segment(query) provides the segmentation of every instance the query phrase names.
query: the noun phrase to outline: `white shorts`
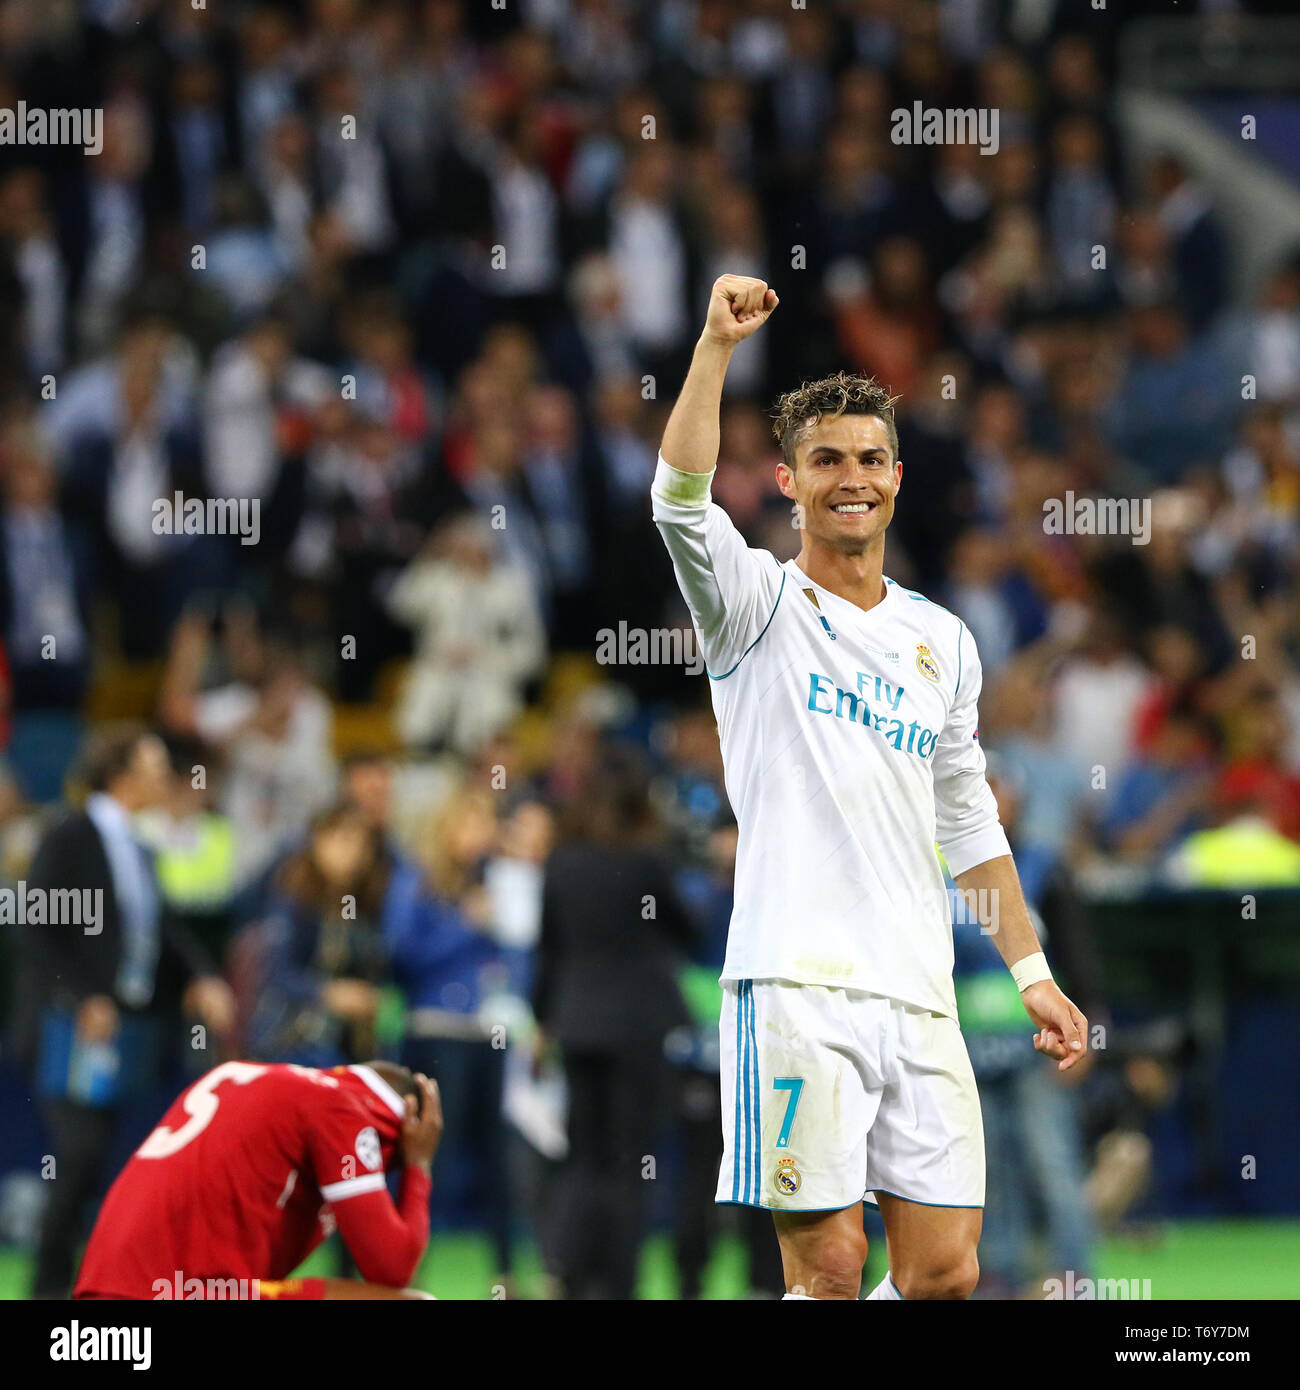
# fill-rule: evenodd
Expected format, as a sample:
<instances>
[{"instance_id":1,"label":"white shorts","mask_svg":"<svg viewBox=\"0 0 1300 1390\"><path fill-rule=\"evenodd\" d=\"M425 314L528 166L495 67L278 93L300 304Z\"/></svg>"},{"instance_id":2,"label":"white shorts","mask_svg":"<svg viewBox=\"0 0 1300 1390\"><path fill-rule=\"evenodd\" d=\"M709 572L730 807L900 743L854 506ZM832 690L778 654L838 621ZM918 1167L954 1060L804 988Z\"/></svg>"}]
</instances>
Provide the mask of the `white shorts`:
<instances>
[{"instance_id":1,"label":"white shorts","mask_svg":"<svg viewBox=\"0 0 1300 1390\"><path fill-rule=\"evenodd\" d=\"M983 1208L985 1187L984 1141L978 1091L958 1023L952 1018L860 991L771 980L725 982L720 1028L724 1147L716 1201L795 1211L842 1209L883 1192L922 1204Z\"/></svg>"}]
</instances>

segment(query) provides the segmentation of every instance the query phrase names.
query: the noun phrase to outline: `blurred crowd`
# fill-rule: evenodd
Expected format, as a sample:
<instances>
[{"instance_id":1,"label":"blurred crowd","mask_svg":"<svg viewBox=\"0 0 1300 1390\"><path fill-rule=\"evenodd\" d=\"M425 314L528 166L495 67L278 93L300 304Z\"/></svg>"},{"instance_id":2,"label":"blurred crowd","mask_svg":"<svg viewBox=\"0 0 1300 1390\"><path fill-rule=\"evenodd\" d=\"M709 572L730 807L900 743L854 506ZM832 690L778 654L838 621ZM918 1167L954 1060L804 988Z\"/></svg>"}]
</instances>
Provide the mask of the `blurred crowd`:
<instances>
[{"instance_id":1,"label":"blurred crowd","mask_svg":"<svg viewBox=\"0 0 1300 1390\"><path fill-rule=\"evenodd\" d=\"M977 638L985 672L981 730L1030 901L1075 963L1075 997L1105 1013L1072 900L1092 881L1300 885L1300 245L1243 288L1212 190L1173 152L1138 161L1124 145L1111 98L1117 20L1085 5L1045 7L1037 22L992 4L843 0L796 9L780 0L522 0L501 10L461 1L3 4L0 106L103 107L104 152L0 145L0 699L0 867L8 884L26 875L88 739L119 719L147 720L167 742L174 774L126 800L155 863L163 911L186 925L192 981L225 974L231 1007L205 1002L231 1049L318 1065L396 1051L441 1081L448 1122L435 1199L489 1229L502 1275L526 1212L557 1282L578 1297L629 1293L655 1184L620 1160L673 1133L681 1287L698 1292L715 1227L717 985L735 842L704 685L670 664L599 665L599 632L689 625L647 505L658 441L718 273L762 274L782 296L772 327L737 351L728 380L715 496L750 540L785 559L799 548L764 412L779 389L845 367L896 391L904 480L886 570L958 612ZM1162 1086L1139 1068L1112 1088L1111 1118L1073 1146L1079 1180L1122 1195L1050 1213L1062 1268L1086 1269L1090 1222L1134 1191L1142 1154L1103 1147ZM890 112L913 105L996 108L999 146L893 144ZM1151 504L1145 536L1046 528L1044 503L1109 496ZM256 501L257 536L158 525L157 499ZM986 1108L1035 1066L1028 1040L1003 1041L990 1014ZM780 1287L770 1232L740 1219L756 1290ZM16 1012L34 1066L43 1007L81 1006L34 990ZM1003 1133L1043 1101L1038 1071L1008 1103ZM1005 1232L1004 1285L1023 1282L1023 1238Z\"/></svg>"}]
</instances>

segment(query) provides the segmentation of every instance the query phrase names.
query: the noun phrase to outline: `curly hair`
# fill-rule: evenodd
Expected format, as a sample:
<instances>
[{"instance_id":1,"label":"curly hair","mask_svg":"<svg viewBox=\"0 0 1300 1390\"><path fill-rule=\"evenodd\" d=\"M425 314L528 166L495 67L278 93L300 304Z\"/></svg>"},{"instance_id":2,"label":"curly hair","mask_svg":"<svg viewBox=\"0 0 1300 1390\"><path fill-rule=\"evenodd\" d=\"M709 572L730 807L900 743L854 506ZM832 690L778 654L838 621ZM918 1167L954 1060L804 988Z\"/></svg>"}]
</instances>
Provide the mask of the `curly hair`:
<instances>
[{"instance_id":1,"label":"curly hair","mask_svg":"<svg viewBox=\"0 0 1300 1390\"><path fill-rule=\"evenodd\" d=\"M847 414L877 416L884 424L892 453L897 461L898 441L893 408L899 397L892 396L873 379L854 376L842 371L832 376L804 384L782 395L773 408L773 434L780 445L786 465L794 469L796 447L801 438L824 418Z\"/></svg>"}]
</instances>

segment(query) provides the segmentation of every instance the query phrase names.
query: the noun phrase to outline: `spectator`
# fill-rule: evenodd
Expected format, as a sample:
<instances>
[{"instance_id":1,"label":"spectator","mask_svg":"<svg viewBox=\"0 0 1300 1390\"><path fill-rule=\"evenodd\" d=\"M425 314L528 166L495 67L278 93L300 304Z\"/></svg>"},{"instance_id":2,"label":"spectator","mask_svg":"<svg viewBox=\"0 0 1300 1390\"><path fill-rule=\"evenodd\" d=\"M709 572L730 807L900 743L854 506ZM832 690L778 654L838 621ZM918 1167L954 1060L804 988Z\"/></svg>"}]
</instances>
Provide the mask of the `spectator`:
<instances>
[{"instance_id":1,"label":"spectator","mask_svg":"<svg viewBox=\"0 0 1300 1390\"><path fill-rule=\"evenodd\" d=\"M211 615L201 610L191 611L177 625L163 685L161 713L168 730L177 736L194 737L224 758L226 766L222 807L236 828L236 873L240 887L250 887L304 822L325 805L333 792L334 770L330 741L332 713L323 693L310 682L301 654L285 639L260 633L251 612L232 606L225 610L226 657L231 679L205 691L201 687L211 647Z\"/></svg>"},{"instance_id":2,"label":"spectator","mask_svg":"<svg viewBox=\"0 0 1300 1390\"><path fill-rule=\"evenodd\" d=\"M0 627L11 680L15 769L28 795L39 801L55 801L82 735L81 706L91 674L90 596L94 578L92 555L84 532L68 519L58 497L58 485L48 453L29 420L12 421L0 435L0 465L3 469L3 501L0 505Z\"/></svg>"},{"instance_id":3,"label":"spectator","mask_svg":"<svg viewBox=\"0 0 1300 1390\"><path fill-rule=\"evenodd\" d=\"M69 894L101 894L97 931L84 931L82 921L59 920L52 906L45 926L29 927L26 942L26 1053L34 1059L51 1149L58 1163L59 1180L50 1186L33 1277L33 1297L65 1298L71 1285L86 1203L99 1187L126 1104L159 1083L167 1031L176 1027L179 1007L201 1019L219 1042L234 1024L234 998L202 951L162 906L153 859L133 832L132 817L166 800L172 775L165 744L142 726L127 726L103 731L88 748L86 762L87 804L51 826L36 849L27 884L54 903Z\"/></svg>"},{"instance_id":4,"label":"spectator","mask_svg":"<svg viewBox=\"0 0 1300 1390\"><path fill-rule=\"evenodd\" d=\"M1146 749L1121 771L1099 829L1102 845L1124 859L1145 862L1157 859L1200 826L1212 780L1213 733L1206 720L1187 707L1171 707Z\"/></svg>"},{"instance_id":5,"label":"spectator","mask_svg":"<svg viewBox=\"0 0 1300 1390\"><path fill-rule=\"evenodd\" d=\"M1252 693L1232 720L1230 754L1212 791L1214 809L1224 820L1239 812L1257 809L1278 833L1300 843L1300 777L1284 763L1289 734L1284 708L1273 691L1265 688Z\"/></svg>"},{"instance_id":6,"label":"spectator","mask_svg":"<svg viewBox=\"0 0 1300 1390\"><path fill-rule=\"evenodd\" d=\"M1235 410L1233 394L1220 389L1228 370L1217 350L1207 343L1189 338L1185 318L1175 303L1164 300L1133 309L1129 319L1130 356L1124 386L1114 402L1110 430L1114 446L1123 453L1129 468L1138 476L1157 484L1183 480L1192 465L1214 459L1227 447Z\"/></svg>"},{"instance_id":7,"label":"spectator","mask_svg":"<svg viewBox=\"0 0 1300 1390\"><path fill-rule=\"evenodd\" d=\"M406 745L426 749L448 748L470 756L508 724L521 708L520 689L539 671L545 652L541 620L525 577L517 568L494 557L491 531L474 517L464 517L445 525L422 555L399 578L388 595L388 606L394 617L418 628L417 653L397 710L398 728Z\"/></svg>"},{"instance_id":8,"label":"spectator","mask_svg":"<svg viewBox=\"0 0 1300 1390\"><path fill-rule=\"evenodd\" d=\"M961 1026L979 1088L988 1163L988 1176L981 1241L982 1289L988 1297L1017 1297L1035 1273L1031 1266L1031 1233L1037 1225L1044 1237L1038 1275L1086 1277L1094 1261L1092 1223L1084 1195L1085 1160L1076 1090L1079 1079L1063 1073L1035 1052L1023 1029L1021 999L990 936L988 913L950 887L954 910L954 980ZM991 778L1003 825L1015 837L1019 810L1012 785L995 774ZM1032 898L1028 901L1041 940L1053 941Z\"/></svg>"},{"instance_id":9,"label":"spectator","mask_svg":"<svg viewBox=\"0 0 1300 1390\"><path fill-rule=\"evenodd\" d=\"M1213 321L1223 305L1227 292L1227 254L1223 233L1206 192L1177 156L1166 153L1154 160L1148 173L1148 184L1156 203L1158 217L1171 240L1180 301L1185 307L1190 328L1199 333Z\"/></svg>"},{"instance_id":10,"label":"spectator","mask_svg":"<svg viewBox=\"0 0 1300 1390\"><path fill-rule=\"evenodd\" d=\"M505 1071L507 1018L500 1017L498 997L505 991L507 973L492 928L492 899L484 883L485 865L496 843L498 828L493 793L465 782L455 787L431 818L421 842L425 888L410 912L390 918L386 939L394 976L406 1003L406 1033L402 1054L405 1064L436 1078L442 1095L447 1141L440 1152L433 1197L433 1215L445 1224L454 1212L469 1210L486 1221L492 1240L495 1276L508 1279L513 1270L510 1198L502 1104Z\"/></svg>"},{"instance_id":11,"label":"spectator","mask_svg":"<svg viewBox=\"0 0 1300 1390\"><path fill-rule=\"evenodd\" d=\"M1105 614L1094 612L1076 654L1066 661L1056 681L1054 722L1056 745L1088 767L1091 784L1103 803L1112 794L1119 769L1127 764L1135 745L1137 714L1151 687L1151 675L1126 646L1117 623Z\"/></svg>"},{"instance_id":12,"label":"spectator","mask_svg":"<svg viewBox=\"0 0 1300 1390\"><path fill-rule=\"evenodd\" d=\"M656 832L645 772L629 754L609 753L590 782L566 836L547 864L534 1008L540 1026L561 1050L569 1091L569 1152L561 1197L566 1215L556 1226L564 1234L558 1269L568 1298L634 1298L638 1261L648 1215L643 1163L668 1112L664 1039L686 1016L676 980L675 954L689 948L693 931L656 845Z\"/></svg>"},{"instance_id":13,"label":"spectator","mask_svg":"<svg viewBox=\"0 0 1300 1390\"><path fill-rule=\"evenodd\" d=\"M286 859L275 878L264 913L252 929L258 933L262 950L262 985L250 1025L249 1042L253 1054L271 1061L290 1061L311 1067L353 1063L373 1053L379 990L385 967L385 910L389 871L377 836L357 808L338 804L313 818L305 844Z\"/></svg>"}]
</instances>

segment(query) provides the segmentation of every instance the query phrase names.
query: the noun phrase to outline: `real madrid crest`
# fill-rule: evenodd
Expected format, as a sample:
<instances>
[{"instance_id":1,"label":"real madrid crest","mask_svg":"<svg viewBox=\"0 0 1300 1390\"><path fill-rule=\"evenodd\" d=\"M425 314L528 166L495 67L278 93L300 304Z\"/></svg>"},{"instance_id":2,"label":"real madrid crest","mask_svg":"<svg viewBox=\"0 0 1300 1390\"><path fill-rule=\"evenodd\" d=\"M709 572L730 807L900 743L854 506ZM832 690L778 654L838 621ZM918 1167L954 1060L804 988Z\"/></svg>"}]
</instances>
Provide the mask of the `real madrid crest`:
<instances>
[{"instance_id":1,"label":"real madrid crest","mask_svg":"<svg viewBox=\"0 0 1300 1390\"><path fill-rule=\"evenodd\" d=\"M931 682L938 683L941 677L939 668L929 648L923 643L917 643L917 667L920 673Z\"/></svg>"},{"instance_id":2,"label":"real madrid crest","mask_svg":"<svg viewBox=\"0 0 1300 1390\"><path fill-rule=\"evenodd\" d=\"M802 1179L794 1160L790 1158L783 1158L778 1161L776 1172L773 1177L774 1186L779 1195L786 1196L793 1196L800 1190Z\"/></svg>"}]
</instances>

